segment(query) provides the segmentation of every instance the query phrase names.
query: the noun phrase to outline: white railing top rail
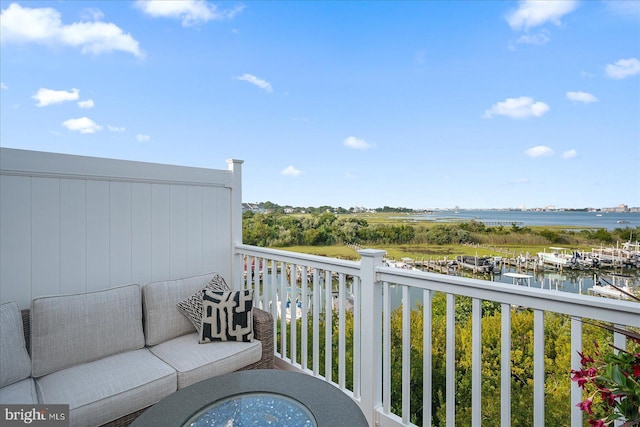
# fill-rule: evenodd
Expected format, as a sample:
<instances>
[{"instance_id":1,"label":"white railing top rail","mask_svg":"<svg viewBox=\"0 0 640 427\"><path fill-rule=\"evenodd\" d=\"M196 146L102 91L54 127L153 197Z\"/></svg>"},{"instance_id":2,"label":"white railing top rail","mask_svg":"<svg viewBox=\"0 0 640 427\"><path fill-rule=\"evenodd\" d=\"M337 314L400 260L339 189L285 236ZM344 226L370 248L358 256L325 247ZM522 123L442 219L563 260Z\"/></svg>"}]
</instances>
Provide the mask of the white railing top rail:
<instances>
[{"instance_id":1,"label":"white railing top rail","mask_svg":"<svg viewBox=\"0 0 640 427\"><path fill-rule=\"evenodd\" d=\"M359 262L306 254L281 250L271 249L241 244L235 246L237 252L246 255L255 257L272 259L281 262L304 265L308 267L340 273L353 276L359 276L360 272L360 264Z\"/></svg>"},{"instance_id":2,"label":"white railing top rail","mask_svg":"<svg viewBox=\"0 0 640 427\"><path fill-rule=\"evenodd\" d=\"M561 291L548 290L476 279L467 278L387 267L377 267L378 279L383 282L395 283L423 289L439 291L447 293L520 306L574 316L582 317L631 326L640 327L640 303L577 294Z\"/></svg>"}]
</instances>

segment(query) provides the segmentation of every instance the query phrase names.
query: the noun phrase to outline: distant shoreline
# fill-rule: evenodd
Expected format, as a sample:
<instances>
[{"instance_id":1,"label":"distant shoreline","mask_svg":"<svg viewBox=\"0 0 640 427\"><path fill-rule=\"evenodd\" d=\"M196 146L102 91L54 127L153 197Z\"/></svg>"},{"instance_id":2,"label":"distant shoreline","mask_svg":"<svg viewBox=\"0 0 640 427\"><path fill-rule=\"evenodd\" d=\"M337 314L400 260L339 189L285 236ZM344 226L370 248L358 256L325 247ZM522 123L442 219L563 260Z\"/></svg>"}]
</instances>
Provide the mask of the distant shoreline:
<instances>
[{"instance_id":1,"label":"distant shoreline","mask_svg":"<svg viewBox=\"0 0 640 427\"><path fill-rule=\"evenodd\" d=\"M617 228L631 228L640 227L640 212L605 212L583 211L528 211L506 210L448 210L423 214L417 213L409 215L412 220L421 221L447 222L474 221L485 223L497 223L503 225L515 224L520 227L533 226L561 226L596 229L603 228L609 230L613 230Z\"/></svg>"}]
</instances>

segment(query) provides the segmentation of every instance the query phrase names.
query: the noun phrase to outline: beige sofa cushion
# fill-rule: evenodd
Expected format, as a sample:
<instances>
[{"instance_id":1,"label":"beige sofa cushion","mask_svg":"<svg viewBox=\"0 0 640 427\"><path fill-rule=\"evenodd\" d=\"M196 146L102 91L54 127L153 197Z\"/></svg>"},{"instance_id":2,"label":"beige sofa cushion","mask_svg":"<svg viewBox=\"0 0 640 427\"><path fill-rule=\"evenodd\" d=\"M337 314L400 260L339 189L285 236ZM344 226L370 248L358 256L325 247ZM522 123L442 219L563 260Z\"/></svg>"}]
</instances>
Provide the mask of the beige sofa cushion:
<instances>
[{"instance_id":1,"label":"beige sofa cushion","mask_svg":"<svg viewBox=\"0 0 640 427\"><path fill-rule=\"evenodd\" d=\"M0 388L12 384L29 377L31 373L31 361L28 353L26 349L22 319L20 311L15 302L10 302L0 305Z\"/></svg>"},{"instance_id":2,"label":"beige sofa cushion","mask_svg":"<svg viewBox=\"0 0 640 427\"><path fill-rule=\"evenodd\" d=\"M175 370L155 356L148 349L140 349L110 356L94 361L71 367L36 379L36 385L42 404L69 404L69 419L71 427L91 427L103 424L152 405L174 392L177 386Z\"/></svg>"},{"instance_id":3,"label":"beige sofa cushion","mask_svg":"<svg viewBox=\"0 0 640 427\"><path fill-rule=\"evenodd\" d=\"M0 388L0 404L4 405L15 404L27 405L34 404L39 404L35 387L35 381L30 377Z\"/></svg>"},{"instance_id":4,"label":"beige sofa cushion","mask_svg":"<svg viewBox=\"0 0 640 427\"><path fill-rule=\"evenodd\" d=\"M31 342L32 376L39 377L66 368L95 360L118 353L144 347L142 320L141 289L139 285L129 285L95 292L70 295L43 297L32 300L31 309Z\"/></svg>"},{"instance_id":5,"label":"beige sofa cushion","mask_svg":"<svg viewBox=\"0 0 640 427\"><path fill-rule=\"evenodd\" d=\"M147 345L152 346L182 335L194 332L196 329L189 319L179 311L177 304L192 295L197 291L204 288L217 274L211 273L203 275L190 277L176 280L152 282L144 285L142 289L144 317L144 333Z\"/></svg>"},{"instance_id":6,"label":"beige sofa cushion","mask_svg":"<svg viewBox=\"0 0 640 427\"><path fill-rule=\"evenodd\" d=\"M177 371L177 385L179 389L211 377L239 370L260 360L262 356L262 343L256 339L251 342L243 342L231 341L206 344L199 344L197 332L181 336L149 348L150 351Z\"/></svg>"}]
</instances>

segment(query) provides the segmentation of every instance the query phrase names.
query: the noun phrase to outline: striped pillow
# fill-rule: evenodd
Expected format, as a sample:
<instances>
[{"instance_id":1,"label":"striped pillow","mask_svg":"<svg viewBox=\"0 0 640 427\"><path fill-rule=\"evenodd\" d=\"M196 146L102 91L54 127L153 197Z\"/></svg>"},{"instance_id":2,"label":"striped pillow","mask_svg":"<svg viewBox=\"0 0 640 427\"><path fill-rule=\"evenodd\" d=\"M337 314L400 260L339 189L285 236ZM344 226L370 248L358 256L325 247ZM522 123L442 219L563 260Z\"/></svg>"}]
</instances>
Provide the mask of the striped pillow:
<instances>
[{"instance_id":1,"label":"striped pillow","mask_svg":"<svg viewBox=\"0 0 640 427\"><path fill-rule=\"evenodd\" d=\"M234 291L230 292L205 290L201 291L203 308L199 343L205 343L215 341L232 341L251 342L254 336L252 311L253 305L253 290Z\"/></svg>"},{"instance_id":2,"label":"striped pillow","mask_svg":"<svg viewBox=\"0 0 640 427\"><path fill-rule=\"evenodd\" d=\"M229 291L231 290L224 280L220 275L216 274L206 286L202 289L200 289L192 295L177 303L177 307L180 312L190 320L198 332L200 332L203 307L202 304L202 296L203 290L220 291Z\"/></svg>"}]
</instances>

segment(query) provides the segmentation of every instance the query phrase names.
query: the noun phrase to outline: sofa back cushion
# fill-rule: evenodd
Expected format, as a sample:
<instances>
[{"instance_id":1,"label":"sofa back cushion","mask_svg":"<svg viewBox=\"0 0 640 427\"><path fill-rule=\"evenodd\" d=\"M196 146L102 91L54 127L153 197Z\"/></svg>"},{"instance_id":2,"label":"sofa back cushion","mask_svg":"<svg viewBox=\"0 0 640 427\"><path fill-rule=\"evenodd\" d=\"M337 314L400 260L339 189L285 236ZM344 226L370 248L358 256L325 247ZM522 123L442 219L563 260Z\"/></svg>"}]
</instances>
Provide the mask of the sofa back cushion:
<instances>
[{"instance_id":1,"label":"sofa back cushion","mask_svg":"<svg viewBox=\"0 0 640 427\"><path fill-rule=\"evenodd\" d=\"M177 304L197 291L203 288L216 276L216 272L203 275L190 277L176 280L152 282L143 286L144 331L147 345L152 346L188 333L196 332L196 329L189 319L178 310Z\"/></svg>"},{"instance_id":2,"label":"sofa back cushion","mask_svg":"<svg viewBox=\"0 0 640 427\"><path fill-rule=\"evenodd\" d=\"M144 339L142 323L141 287L134 284L100 291L78 294L43 297L32 300L31 309L31 338L32 376L39 377L69 367L96 360L121 352L138 349L144 347Z\"/></svg>"},{"instance_id":3,"label":"sofa back cushion","mask_svg":"<svg viewBox=\"0 0 640 427\"><path fill-rule=\"evenodd\" d=\"M31 372L31 361L25 345L25 341L22 318L19 308L15 302L10 302L0 305L0 387L15 383L30 376Z\"/></svg>"}]
</instances>

